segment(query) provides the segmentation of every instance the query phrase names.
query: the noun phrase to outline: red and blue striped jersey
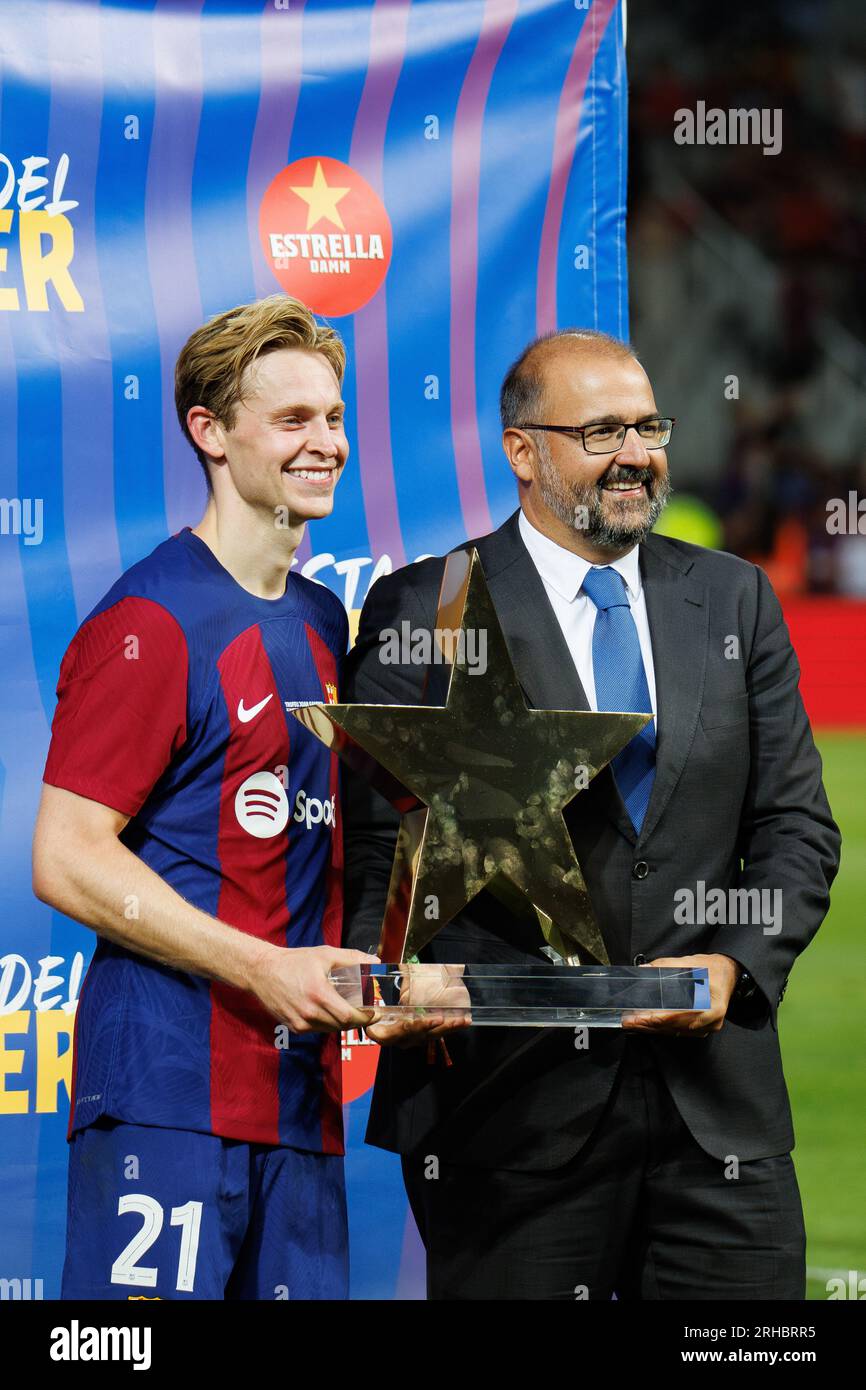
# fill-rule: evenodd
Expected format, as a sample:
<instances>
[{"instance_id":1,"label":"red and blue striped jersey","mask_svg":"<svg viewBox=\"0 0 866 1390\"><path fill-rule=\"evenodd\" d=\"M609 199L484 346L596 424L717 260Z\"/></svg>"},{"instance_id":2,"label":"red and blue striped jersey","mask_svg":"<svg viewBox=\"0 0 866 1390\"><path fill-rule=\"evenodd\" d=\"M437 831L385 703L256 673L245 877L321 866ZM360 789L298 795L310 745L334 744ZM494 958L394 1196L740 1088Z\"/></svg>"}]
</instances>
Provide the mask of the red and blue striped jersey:
<instances>
[{"instance_id":1,"label":"red and blue striped jersey","mask_svg":"<svg viewBox=\"0 0 866 1390\"><path fill-rule=\"evenodd\" d=\"M339 666L347 645L346 611L327 588L291 573L283 596L267 601L244 590L188 528L167 541L123 575L79 629L63 660L44 780L129 815L120 839L189 903L252 936L286 947L341 944L342 854L337 759L289 713L296 704L336 700ZM159 964L100 937L81 991L74 1036L70 1135L105 1114L132 1123L200 1131L249 1142L284 1144L316 1152L343 1153L339 1035L289 1033L246 991ZM138 905L126 901L117 910L134 920Z\"/></svg>"}]
</instances>

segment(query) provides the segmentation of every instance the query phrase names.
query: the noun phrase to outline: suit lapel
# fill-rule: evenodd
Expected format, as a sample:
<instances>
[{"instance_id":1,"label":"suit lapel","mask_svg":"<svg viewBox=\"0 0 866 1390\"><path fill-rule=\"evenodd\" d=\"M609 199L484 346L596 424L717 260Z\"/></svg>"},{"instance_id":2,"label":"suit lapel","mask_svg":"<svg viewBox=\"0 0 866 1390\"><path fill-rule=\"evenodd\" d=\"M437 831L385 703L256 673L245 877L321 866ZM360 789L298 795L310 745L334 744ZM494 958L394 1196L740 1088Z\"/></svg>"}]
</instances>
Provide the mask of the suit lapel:
<instances>
[{"instance_id":1,"label":"suit lapel","mask_svg":"<svg viewBox=\"0 0 866 1390\"><path fill-rule=\"evenodd\" d=\"M518 533L519 550L506 567L487 569L481 549L479 553L496 610L506 638L518 676L529 703L537 709L562 709L589 710L590 706L569 650L539 574Z\"/></svg>"},{"instance_id":2,"label":"suit lapel","mask_svg":"<svg viewBox=\"0 0 866 1390\"><path fill-rule=\"evenodd\" d=\"M589 704L558 622L546 594L543 583L519 534L516 511L497 531L467 543L461 549L477 548L485 576L519 681L529 705L539 709L564 709L589 710ZM429 669L425 703L442 704L445 700L448 683L447 669L443 666Z\"/></svg>"},{"instance_id":3,"label":"suit lapel","mask_svg":"<svg viewBox=\"0 0 866 1390\"><path fill-rule=\"evenodd\" d=\"M640 548L640 561L651 641L656 689L657 724L656 775L638 843L643 846L655 828L681 774L694 738L705 680L709 617L708 604L703 587L687 576L693 562L652 534Z\"/></svg>"}]
</instances>

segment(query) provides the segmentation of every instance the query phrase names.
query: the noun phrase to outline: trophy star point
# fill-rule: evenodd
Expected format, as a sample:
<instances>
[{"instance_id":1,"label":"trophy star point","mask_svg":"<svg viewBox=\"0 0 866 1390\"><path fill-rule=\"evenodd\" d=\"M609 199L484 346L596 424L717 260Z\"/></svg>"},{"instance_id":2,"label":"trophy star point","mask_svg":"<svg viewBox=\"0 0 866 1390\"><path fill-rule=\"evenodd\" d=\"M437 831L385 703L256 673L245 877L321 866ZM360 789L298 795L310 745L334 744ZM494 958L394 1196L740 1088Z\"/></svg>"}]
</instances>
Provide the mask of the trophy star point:
<instances>
[{"instance_id":1,"label":"trophy star point","mask_svg":"<svg viewBox=\"0 0 866 1390\"><path fill-rule=\"evenodd\" d=\"M409 902L402 947L411 956L486 887L500 896L502 883L510 884L520 901L539 916L541 933L548 942L577 946L603 964L608 959L563 811L653 716L635 713L537 709L527 703L476 554L472 552L455 584L449 576L447 603L440 597L438 628L485 634L486 667L473 671L463 656L451 661L445 705L322 705L308 726L350 761L361 750L425 808L423 833L414 839L411 853L397 853L388 902ZM444 910L434 930L424 916L424 900L439 883ZM342 733L324 737L322 718ZM415 811L403 809L402 832Z\"/></svg>"}]
</instances>

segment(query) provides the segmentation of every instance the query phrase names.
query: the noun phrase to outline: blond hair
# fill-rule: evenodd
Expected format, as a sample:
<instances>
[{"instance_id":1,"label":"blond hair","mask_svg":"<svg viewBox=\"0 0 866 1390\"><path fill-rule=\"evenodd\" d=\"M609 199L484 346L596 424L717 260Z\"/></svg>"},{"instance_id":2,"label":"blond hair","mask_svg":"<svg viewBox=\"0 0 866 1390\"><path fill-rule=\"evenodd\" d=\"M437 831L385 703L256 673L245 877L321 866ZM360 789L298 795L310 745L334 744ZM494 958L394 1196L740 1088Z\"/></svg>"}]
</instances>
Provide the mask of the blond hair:
<instances>
[{"instance_id":1,"label":"blond hair","mask_svg":"<svg viewBox=\"0 0 866 1390\"><path fill-rule=\"evenodd\" d=\"M345 347L338 333L328 325L318 323L309 309L299 300L285 294L276 294L228 310L213 317L190 336L178 356L175 372L175 404L181 428L203 467L210 488L206 457L193 440L187 424L187 414L194 405L204 406L228 429L233 428L236 407L244 397L245 375L249 367L261 356L284 347L319 353L329 362L340 384L344 376L346 361Z\"/></svg>"}]
</instances>

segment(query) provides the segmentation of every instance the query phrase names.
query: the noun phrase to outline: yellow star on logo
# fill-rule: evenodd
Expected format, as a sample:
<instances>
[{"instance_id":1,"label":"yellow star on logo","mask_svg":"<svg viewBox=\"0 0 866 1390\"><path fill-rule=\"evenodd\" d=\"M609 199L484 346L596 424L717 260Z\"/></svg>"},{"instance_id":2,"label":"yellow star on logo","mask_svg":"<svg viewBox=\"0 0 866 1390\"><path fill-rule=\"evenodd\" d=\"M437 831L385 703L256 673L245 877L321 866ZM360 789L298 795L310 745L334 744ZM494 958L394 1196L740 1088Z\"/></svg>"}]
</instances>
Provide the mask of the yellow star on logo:
<instances>
[{"instance_id":1,"label":"yellow star on logo","mask_svg":"<svg viewBox=\"0 0 866 1390\"><path fill-rule=\"evenodd\" d=\"M316 168L312 184L308 186L291 186L291 191L295 193L308 204L306 231L310 231L323 217L331 221L342 230L346 230L336 204L350 191L349 187L328 186L321 163L317 160Z\"/></svg>"}]
</instances>

